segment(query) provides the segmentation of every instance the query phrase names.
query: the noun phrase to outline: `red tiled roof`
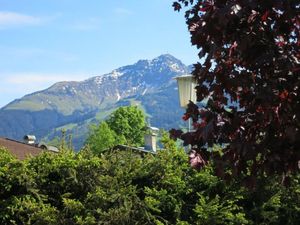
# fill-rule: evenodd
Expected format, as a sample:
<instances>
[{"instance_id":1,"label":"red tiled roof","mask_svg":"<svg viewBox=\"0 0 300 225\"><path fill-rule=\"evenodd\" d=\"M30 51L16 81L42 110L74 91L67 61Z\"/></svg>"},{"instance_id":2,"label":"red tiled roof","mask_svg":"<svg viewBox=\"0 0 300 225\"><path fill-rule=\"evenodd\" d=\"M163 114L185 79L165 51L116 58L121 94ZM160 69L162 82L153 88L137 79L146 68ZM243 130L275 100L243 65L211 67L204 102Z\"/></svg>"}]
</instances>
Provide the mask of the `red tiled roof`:
<instances>
[{"instance_id":1,"label":"red tiled roof","mask_svg":"<svg viewBox=\"0 0 300 225\"><path fill-rule=\"evenodd\" d=\"M38 147L20 142L13 140L5 138L1 138L0 136L0 147L4 147L5 148L13 155L17 158L21 160L23 160L28 157L32 156L36 156L44 151L44 150Z\"/></svg>"}]
</instances>

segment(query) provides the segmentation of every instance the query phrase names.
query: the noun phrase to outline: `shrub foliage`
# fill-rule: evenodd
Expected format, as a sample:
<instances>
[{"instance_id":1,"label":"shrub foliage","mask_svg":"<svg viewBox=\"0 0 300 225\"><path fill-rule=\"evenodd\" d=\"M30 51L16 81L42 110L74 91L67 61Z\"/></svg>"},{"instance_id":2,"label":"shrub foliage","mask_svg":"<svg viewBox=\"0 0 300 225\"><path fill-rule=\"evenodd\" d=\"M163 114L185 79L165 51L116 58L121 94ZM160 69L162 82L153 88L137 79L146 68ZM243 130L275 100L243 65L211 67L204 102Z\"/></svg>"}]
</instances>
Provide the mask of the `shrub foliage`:
<instances>
[{"instance_id":1,"label":"shrub foliage","mask_svg":"<svg viewBox=\"0 0 300 225\"><path fill-rule=\"evenodd\" d=\"M288 189L275 183L273 178L260 178L258 184L259 188L254 190L247 189L237 180L226 184L212 173L214 165L210 164L200 171L195 170L189 166L187 156L183 150L177 148L174 142L164 136L163 141L166 149L160 151L155 155L150 154L143 157L135 152L125 151L113 151L95 155L87 148L76 154L68 150L64 150L57 154L44 153L34 158L30 158L24 161L20 161L11 156L5 149L0 149L0 224L14 224L18 225L27 224L76 224L80 225L113 224L179 224L183 225L192 224L201 224L210 225L221 224L297 224L300 219L300 199L299 176L293 178Z\"/></svg>"}]
</instances>

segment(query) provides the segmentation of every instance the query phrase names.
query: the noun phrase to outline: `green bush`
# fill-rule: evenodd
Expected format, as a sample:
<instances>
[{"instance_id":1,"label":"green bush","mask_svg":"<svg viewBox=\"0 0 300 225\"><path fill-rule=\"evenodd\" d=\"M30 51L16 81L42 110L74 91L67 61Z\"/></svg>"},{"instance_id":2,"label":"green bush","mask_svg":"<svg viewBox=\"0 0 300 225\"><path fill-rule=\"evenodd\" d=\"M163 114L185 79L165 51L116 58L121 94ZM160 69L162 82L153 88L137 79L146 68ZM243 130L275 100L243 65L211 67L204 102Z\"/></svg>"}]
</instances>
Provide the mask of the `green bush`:
<instances>
[{"instance_id":1,"label":"green bush","mask_svg":"<svg viewBox=\"0 0 300 225\"><path fill-rule=\"evenodd\" d=\"M226 183L213 174L213 163L198 172L189 166L187 156L183 149L178 149L173 141L164 135L162 139L165 149L154 155L150 154L143 156L135 152L127 151L108 151L95 155L88 147L77 153L64 149L59 154L44 153L39 156L22 161L17 160L4 149L0 148L0 224L76 224L80 225L107 224L175 224L181 225L196 224L226 224L230 225L239 224L257 224L262 225L297 224L300 219L300 198L299 175L293 176L289 187L285 187L277 183L277 177L259 177L256 189L247 189L242 185L243 181L235 180Z\"/></svg>"}]
</instances>

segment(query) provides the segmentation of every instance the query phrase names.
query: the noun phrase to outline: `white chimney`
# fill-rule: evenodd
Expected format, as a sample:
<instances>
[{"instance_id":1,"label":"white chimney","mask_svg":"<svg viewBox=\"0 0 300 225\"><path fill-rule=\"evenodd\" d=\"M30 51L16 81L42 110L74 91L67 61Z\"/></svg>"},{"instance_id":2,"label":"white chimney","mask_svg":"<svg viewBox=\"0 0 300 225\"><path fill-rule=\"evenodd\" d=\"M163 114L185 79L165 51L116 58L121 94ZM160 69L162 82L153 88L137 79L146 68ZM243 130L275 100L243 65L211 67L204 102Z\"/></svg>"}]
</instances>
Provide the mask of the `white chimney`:
<instances>
[{"instance_id":1,"label":"white chimney","mask_svg":"<svg viewBox=\"0 0 300 225\"><path fill-rule=\"evenodd\" d=\"M156 152L157 148L156 147L156 139L159 129L155 127L149 127L151 126L147 127L146 134L144 135L145 145L145 150Z\"/></svg>"},{"instance_id":2,"label":"white chimney","mask_svg":"<svg viewBox=\"0 0 300 225\"><path fill-rule=\"evenodd\" d=\"M25 143L27 144L34 145L36 140L36 137L33 135L25 135L24 138L23 137Z\"/></svg>"}]
</instances>

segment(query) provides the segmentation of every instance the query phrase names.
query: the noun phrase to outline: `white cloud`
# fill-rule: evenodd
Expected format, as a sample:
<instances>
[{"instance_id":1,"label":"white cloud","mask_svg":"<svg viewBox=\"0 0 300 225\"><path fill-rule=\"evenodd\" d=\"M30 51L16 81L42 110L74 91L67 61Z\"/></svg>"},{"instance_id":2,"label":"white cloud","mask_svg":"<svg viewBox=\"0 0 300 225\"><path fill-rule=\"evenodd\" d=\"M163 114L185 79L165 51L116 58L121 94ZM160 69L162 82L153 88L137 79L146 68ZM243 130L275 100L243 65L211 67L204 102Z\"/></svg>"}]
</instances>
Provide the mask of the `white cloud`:
<instances>
[{"instance_id":1,"label":"white cloud","mask_svg":"<svg viewBox=\"0 0 300 225\"><path fill-rule=\"evenodd\" d=\"M67 74L68 73L63 74L55 73L0 73L1 80L0 85L1 94L0 97L0 108L15 99L34 92L46 89L55 83L61 81L80 81L88 78L86 75L73 73Z\"/></svg>"},{"instance_id":2,"label":"white cloud","mask_svg":"<svg viewBox=\"0 0 300 225\"><path fill-rule=\"evenodd\" d=\"M116 8L115 10L114 8L114 13L120 15L131 15L134 13L132 11L124 8Z\"/></svg>"},{"instance_id":3,"label":"white cloud","mask_svg":"<svg viewBox=\"0 0 300 225\"><path fill-rule=\"evenodd\" d=\"M46 73L40 73L42 74L36 73L18 73L14 74L4 75L5 77L4 82L11 85L30 85L34 86L46 84L47 85L52 84L56 82L63 81L79 81L87 78L87 76L82 74L66 74Z\"/></svg>"},{"instance_id":4,"label":"white cloud","mask_svg":"<svg viewBox=\"0 0 300 225\"><path fill-rule=\"evenodd\" d=\"M50 61L57 60L67 62L74 62L78 60L79 56L73 53L60 51L61 50L54 50L38 48L30 47L24 47L4 46L0 45L0 62L2 59L2 61L6 59L14 59L15 62L26 60L33 60L38 61L42 59L47 60L52 60Z\"/></svg>"},{"instance_id":5,"label":"white cloud","mask_svg":"<svg viewBox=\"0 0 300 225\"><path fill-rule=\"evenodd\" d=\"M41 24L43 20L41 18L24 14L14 12L4 11L0 11L0 28L5 28L18 26L27 25L37 25Z\"/></svg>"},{"instance_id":6,"label":"white cloud","mask_svg":"<svg viewBox=\"0 0 300 225\"><path fill-rule=\"evenodd\" d=\"M87 31L98 30L100 28L101 24L101 20L99 18L93 17L82 21L80 21L71 26L72 29L82 31Z\"/></svg>"}]
</instances>

